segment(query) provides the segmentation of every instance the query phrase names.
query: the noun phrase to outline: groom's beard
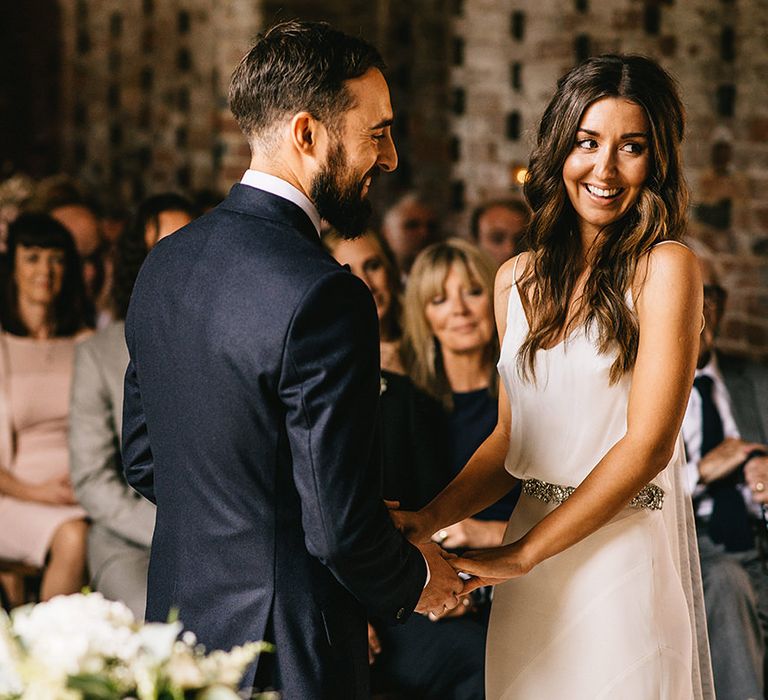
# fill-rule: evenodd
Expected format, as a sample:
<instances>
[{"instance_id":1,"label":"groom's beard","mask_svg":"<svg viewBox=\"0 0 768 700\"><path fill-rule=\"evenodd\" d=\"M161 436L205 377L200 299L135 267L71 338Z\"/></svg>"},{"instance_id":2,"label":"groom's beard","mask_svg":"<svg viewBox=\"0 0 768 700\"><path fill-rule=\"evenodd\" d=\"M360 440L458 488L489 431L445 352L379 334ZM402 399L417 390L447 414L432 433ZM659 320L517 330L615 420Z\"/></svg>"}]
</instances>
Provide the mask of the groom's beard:
<instances>
[{"instance_id":1,"label":"groom's beard","mask_svg":"<svg viewBox=\"0 0 768 700\"><path fill-rule=\"evenodd\" d=\"M358 180L353 174L346 181L344 176L349 170L343 143L339 140L331 149L326 163L312 181L310 189L310 195L321 217L330 223L344 239L354 239L364 232L371 215L372 209L370 202L362 194L366 178L374 176L374 168Z\"/></svg>"}]
</instances>

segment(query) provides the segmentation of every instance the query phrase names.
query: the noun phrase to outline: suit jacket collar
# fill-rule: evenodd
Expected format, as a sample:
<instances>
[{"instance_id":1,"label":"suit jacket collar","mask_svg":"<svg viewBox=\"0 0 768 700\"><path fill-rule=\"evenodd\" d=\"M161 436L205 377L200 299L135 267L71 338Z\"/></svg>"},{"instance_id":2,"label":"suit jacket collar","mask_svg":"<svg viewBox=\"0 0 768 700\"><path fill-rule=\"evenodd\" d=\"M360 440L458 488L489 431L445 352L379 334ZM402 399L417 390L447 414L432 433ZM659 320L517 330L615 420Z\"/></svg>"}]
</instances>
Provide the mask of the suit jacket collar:
<instances>
[{"instance_id":1,"label":"suit jacket collar","mask_svg":"<svg viewBox=\"0 0 768 700\"><path fill-rule=\"evenodd\" d=\"M227 198L219 205L223 208L253 216L271 220L293 229L315 244L320 246L320 240L316 229L313 223L306 213L297 205L281 197L250 186L239 184L233 185Z\"/></svg>"}]
</instances>

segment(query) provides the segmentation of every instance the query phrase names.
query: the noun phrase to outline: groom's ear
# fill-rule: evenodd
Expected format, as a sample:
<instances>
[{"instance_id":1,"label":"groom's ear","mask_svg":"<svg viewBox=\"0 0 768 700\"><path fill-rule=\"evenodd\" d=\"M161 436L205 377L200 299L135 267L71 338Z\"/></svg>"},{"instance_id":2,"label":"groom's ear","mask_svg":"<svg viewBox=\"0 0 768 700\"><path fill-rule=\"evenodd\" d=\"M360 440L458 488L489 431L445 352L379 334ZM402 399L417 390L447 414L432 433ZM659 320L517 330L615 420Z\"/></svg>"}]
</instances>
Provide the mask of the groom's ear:
<instances>
[{"instance_id":1,"label":"groom's ear","mask_svg":"<svg viewBox=\"0 0 768 700\"><path fill-rule=\"evenodd\" d=\"M307 111L298 113L291 118L290 129L290 135L293 146L302 156L314 158L321 158L324 154L327 138L327 131L324 125Z\"/></svg>"}]
</instances>

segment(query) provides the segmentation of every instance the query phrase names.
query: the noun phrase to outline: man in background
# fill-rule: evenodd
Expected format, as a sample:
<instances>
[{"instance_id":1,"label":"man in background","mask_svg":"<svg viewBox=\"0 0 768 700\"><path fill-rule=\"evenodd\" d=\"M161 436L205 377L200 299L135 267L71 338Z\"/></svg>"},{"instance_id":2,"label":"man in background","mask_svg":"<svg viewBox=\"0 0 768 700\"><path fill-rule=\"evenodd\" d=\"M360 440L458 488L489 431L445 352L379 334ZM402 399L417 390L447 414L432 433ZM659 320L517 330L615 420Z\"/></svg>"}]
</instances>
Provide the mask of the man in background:
<instances>
[{"instance_id":1,"label":"man in background","mask_svg":"<svg viewBox=\"0 0 768 700\"><path fill-rule=\"evenodd\" d=\"M759 499L764 503L768 477L768 367L722 355L715 350L715 342L726 304L726 292L720 285L711 256L698 250L704 284L705 318L694 385L683 423L683 434L688 459L686 481L693 496L715 686L719 700L740 700L763 697L764 679L765 640L768 629L768 575L757 548L765 542L766 526Z\"/></svg>"},{"instance_id":2,"label":"man in background","mask_svg":"<svg viewBox=\"0 0 768 700\"><path fill-rule=\"evenodd\" d=\"M401 197L385 213L382 223L382 233L396 259L398 268L403 278L407 278L414 260L420 251L441 238L439 222L436 212L419 193L411 192Z\"/></svg>"},{"instance_id":3,"label":"man in background","mask_svg":"<svg viewBox=\"0 0 768 700\"><path fill-rule=\"evenodd\" d=\"M470 231L472 239L493 259L498 267L511 258L526 249L525 236L530 217L530 211L525 202L519 199L500 199L487 202L476 208L472 214Z\"/></svg>"}]
</instances>

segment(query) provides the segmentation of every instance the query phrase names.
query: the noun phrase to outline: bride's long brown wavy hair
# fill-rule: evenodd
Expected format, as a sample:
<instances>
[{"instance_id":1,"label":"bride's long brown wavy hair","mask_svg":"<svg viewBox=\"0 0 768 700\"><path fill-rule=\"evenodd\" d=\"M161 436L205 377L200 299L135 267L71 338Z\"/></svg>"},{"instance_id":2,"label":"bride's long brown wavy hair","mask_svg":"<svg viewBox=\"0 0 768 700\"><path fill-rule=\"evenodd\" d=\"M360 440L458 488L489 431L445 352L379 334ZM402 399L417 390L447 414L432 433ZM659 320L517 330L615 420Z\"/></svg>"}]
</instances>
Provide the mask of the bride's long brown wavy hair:
<instances>
[{"instance_id":1,"label":"bride's long brown wavy hair","mask_svg":"<svg viewBox=\"0 0 768 700\"><path fill-rule=\"evenodd\" d=\"M634 366L639 338L638 322L626 300L640 258L661 240L680 240L685 233L688 192L682 170L680 147L684 130L684 111L674 79L652 60L638 55L605 55L588 59L559 79L556 91L542 117L535 148L531 156L524 192L533 212L528 232L532 251L528 266L519 283L522 298L529 301L530 329L517 357L522 375L535 380L535 358L538 350L549 346L564 330L567 339L572 322L584 323L596 332L599 353L618 352L610 371L610 383L614 383ZM649 175L635 203L620 220L602 228L591 252L592 265L577 312L568 322L568 305L585 262L575 212L568 197L563 180L563 165L574 147L577 130L586 108L604 97L619 97L642 106L649 121Z\"/></svg>"}]
</instances>

